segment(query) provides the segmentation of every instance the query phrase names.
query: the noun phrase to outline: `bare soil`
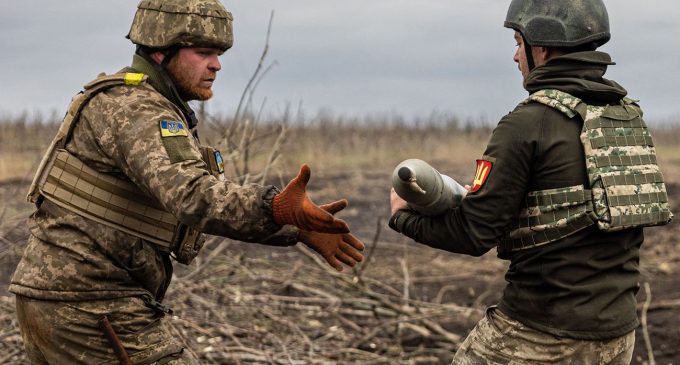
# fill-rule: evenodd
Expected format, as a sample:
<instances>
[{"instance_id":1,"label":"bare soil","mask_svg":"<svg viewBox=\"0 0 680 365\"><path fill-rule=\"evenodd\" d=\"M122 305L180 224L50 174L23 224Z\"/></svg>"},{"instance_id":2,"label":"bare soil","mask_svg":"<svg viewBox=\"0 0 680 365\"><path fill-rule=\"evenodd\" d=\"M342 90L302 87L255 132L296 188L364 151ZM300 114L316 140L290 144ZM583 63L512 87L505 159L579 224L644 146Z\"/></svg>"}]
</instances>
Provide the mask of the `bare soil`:
<instances>
[{"instance_id":1,"label":"bare soil","mask_svg":"<svg viewBox=\"0 0 680 365\"><path fill-rule=\"evenodd\" d=\"M456 347L482 315L484 309L498 301L504 284L503 276L507 265L492 252L480 258L461 256L422 246L390 230L386 225L389 209L390 171L337 171L313 174L309 189L315 201L322 202L341 196L350 198L350 206L340 216L349 222L355 234L368 244L369 260L359 269L337 277L319 268L299 250L230 242L224 251L223 268L210 271L211 278L224 275L224 291L215 302L226 309L226 314L218 311L223 308L207 308L204 313L187 316L190 323L182 323L180 332L188 338L191 331L198 334L189 342L205 363L280 363L253 350L250 355L237 358L213 354L223 346L225 353L236 353L236 342L247 348L246 337L268 344L267 334L279 332L282 336L269 347L285 342L291 355L284 363L361 363L448 364ZM677 220L668 226L647 229L641 264L641 285L648 282L651 289L651 306L646 310L647 327L656 364L680 364L680 224ZM17 180L0 182L0 299L0 321L3 325L0 335L0 363L26 364L21 349L21 342L13 315L13 298L5 290L22 248L27 232L24 222L32 207L22 201L28 181ZM180 308L188 302L204 306L189 294L216 290L207 286L208 274L201 273L186 281L176 280L168 296L170 305ZM444 328L441 332L430 322L409 322L418 326L393 326L388 322L376 322L381 313L397 312L398 318L407 318L409 308L419 307L422 313L434 313L444 307L444 312L429 317ZM340 300L339 311L345 317L331 323L311 307L316 297L306 294L315 282L317 292ZM381 307L371 304L374 315L364 316L356 304L365 298L351 281L358 277L374 286L365 303L382 303ZM287 299L296 296L304 300L302 304L280 305L268 312L258 311L242 303L254 303L265 294L268 301L279 300L285 304ZM649 364L642 326L636 330L636 346L632 364ZM319 360L315 361L293 352L296 337L307 337ZM680 184L670 182L668 186L672 205L680 208ZM335 339L346 339L344 351L326 349L338 345L327 339L338 327L341 333ZM220 337L210 329L221 324L210 313L223 317L231 324L222 323ZM283 328L304 328L304 333L285 338ZM181 277L196 270L196 266L185 268L177 267L177 276ZM345 296L357 298L350 312ZM644 303L647 296L642 288L638 294L639 303ZM384 334L371 334L375 326L384 326ZM327 286L324 277L334 278L334 288ZM404 301L398 304L399 294Z\"/></svg>"}]
</instances>

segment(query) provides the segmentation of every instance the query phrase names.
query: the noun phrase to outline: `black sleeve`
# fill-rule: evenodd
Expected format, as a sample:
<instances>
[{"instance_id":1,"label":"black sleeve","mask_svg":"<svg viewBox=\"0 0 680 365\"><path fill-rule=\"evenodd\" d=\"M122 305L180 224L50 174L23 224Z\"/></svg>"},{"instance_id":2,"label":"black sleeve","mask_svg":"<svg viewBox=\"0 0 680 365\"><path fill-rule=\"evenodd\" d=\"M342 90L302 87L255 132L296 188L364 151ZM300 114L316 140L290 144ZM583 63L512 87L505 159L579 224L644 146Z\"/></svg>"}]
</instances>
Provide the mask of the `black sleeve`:
<instances>
[{"instance_id":1,"label":"black sleeve","mask_svg":"<svg viewBox=\"0 0 680 365\"><path fill-rule=\"evenodd\" d=\"M499 238L503 236L511 220L518 216L523 198L526 194L532 168L532 162L538 146L538 136L540 135L541 111L545 109L526 106L521 106L513 112L502 119L494 130L483 157L478 162L478 166L482 164L491 165L489 174L479 187L472 183L473 189L463 200L461 206L442 215L433 217L422 216L416 212L403 210L396 213L390 220L391 227L418 242L433 247L456 253L478 256L482 255L497 245Z\"/></svg>"}]
</instances>

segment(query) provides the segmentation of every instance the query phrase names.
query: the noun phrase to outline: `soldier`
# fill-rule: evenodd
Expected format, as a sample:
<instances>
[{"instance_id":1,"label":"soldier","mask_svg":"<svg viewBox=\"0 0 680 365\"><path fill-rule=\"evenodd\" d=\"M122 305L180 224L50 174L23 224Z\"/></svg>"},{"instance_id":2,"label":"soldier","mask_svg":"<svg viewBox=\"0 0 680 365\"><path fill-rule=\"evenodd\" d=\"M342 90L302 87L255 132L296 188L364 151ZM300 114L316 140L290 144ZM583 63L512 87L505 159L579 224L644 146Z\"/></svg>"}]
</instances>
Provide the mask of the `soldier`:
<instances>
[{"instance_id":1,"label":"soldier","mask_svg":"<svg viewBox=\"0 0 680 365\"><path fill-rule=\"evenodd\" d=\"M311 173L307 165L282 191L272 186L238 185L225 178L220 152L200 145L195 135L196 117L186 101L210 99L212 84L221 66L218 57L232 46L232 16L218 0L141 0L128 37L137 47L131 66L113 75L101 75L75 96L60 129L41 164L28 197L39 207L29 220L31 234L28 245L12 279L10 290L16 294L17 316L28 356L33 364L197 364L197 359L181 345L161 318L170 310L161 303L172 278L171 257L184 264L191 262L204 244L200 232L277 246L290 246L300 241L317 251L337 270L362 260L363 243L350 234L346 223L332 216L348 204L344 199L319 207L304 192Z\"/></svg>"},{"instance_id":2,"label":"soldier","mask_svg":"<svg viewBox=\"0 0 680 365\"><path fill-rule=\"evenodd\" d=\"M479 256L496 246L499 258L511 261L504 279L508 282L499 304L490 308L454 355L453 365L503 364L630 364L634 346L634 330L638 325L635 296L638 290L640 247L643 241L643 226L666 224L672 218L662 177L656 164L655 150L637 102L626 97L627 91L618 84L603 77L607 67L614 64L608 54L595 50L610 39L609 22L605 6L601 0L512 0L504 26L515 30L516 52L513 59L518 65L529 97L501 120L493 132L483 157L478 160L475 180L460 206L438 216L428 217L408 209L406 203L392 190L390 227L423 244L456 253Z\"/></svg>"}]
</instances>

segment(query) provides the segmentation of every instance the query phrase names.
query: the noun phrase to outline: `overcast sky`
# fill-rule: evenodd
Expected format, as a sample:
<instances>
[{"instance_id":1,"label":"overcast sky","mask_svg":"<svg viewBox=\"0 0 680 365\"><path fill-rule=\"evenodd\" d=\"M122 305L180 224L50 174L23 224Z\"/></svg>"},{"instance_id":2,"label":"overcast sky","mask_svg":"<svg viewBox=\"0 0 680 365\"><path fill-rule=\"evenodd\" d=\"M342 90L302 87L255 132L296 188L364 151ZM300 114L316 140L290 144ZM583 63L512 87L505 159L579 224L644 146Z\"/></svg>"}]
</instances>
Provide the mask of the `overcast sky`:
<instances>
[{"instance_id":1,"label":"overcast sky","mask_svg":"<svg viewBox=\"0 0 680 365\"><path fill-rule=\"evenodd\" d=\"M235 16L235 46L221 58L223 69L218 75L214 97L207 106L211 112L232 113L260 55L271 10L275 11L269 62L279 62L259 85L256 96L258 106L266 96L266 112L280 114L288 102L296 108L301 102L308 116L324 109L342 115L399 114L406 117L425 116L434 111L496 121L527 95L521 85L521 77L512 59L514 44L512 31L501 27L510 0L343 0L231 0L224 3ZM126 38L138 0L0 0L0 114L17 115L23 111L48 113L55 109L61 116L73 94L101 71L111 73L130 63L133 46ZM649 121L680 121L680 3L676 0L607 0L613 37L602 49L610 53L618 65L611 67L607 75L628 89L632 97L640 100Z\"/></svg>"}]
</instances>

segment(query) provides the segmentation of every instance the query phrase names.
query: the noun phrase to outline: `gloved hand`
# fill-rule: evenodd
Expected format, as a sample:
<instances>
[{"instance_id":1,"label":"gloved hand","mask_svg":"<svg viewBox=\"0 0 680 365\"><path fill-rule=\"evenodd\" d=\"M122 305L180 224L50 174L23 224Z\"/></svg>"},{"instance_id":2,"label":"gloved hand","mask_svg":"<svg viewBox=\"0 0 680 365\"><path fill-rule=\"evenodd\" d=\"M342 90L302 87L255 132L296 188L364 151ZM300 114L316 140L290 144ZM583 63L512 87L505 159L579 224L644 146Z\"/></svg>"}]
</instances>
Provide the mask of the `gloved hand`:
<instances>
[{"instance_id":1,"label":"gloved hand","mask_svg":"<svg viewBox=\"0 0 680 365\"><path fill-rule=\"evenodd\" d=\"M280 225L294 225L302 230L329 233L350 233L348 225L343 220L336 218L330 213L313 203L306 193L306 186L310 178L311 174L310 168L305 164L303 164L298 175L278 194L273 198L273 211L274 221ZM347 204L347 200L343 199L325 205L326 207L330 206L338 211L344 208Z\"/></svg>"},{"instance_id":2,"label":"gloved hand","mask_svg":"<svg viewBox=\"0 0 680 365\"><path fill-rule=\"evenodd\" d=\"M305 231L301 229L297 239L318 253L333 267L338 271L343 271L343 263L351 267L355 266L356 263L362 261L364 257L361 253L365 247L363 243L350 233L340 234L333 234Z\"/></svg>"},{"instance_id":3,"label":"gloved hand","mask_svg":"<svg viewBox=\"0 0 680 365\"><path fill-rule=\"evenodd\" d=\"M339 271L343 270L342 262L351 267L363 260L363 255L358 251L363 251L365 247L363 243L350 233L342 234L332 234L304 231L300 231L298 238L303 243L317 252L333 267ZM333 215L345 208L348 202L345 199L320 206L318 207Z\"/></svg>"}]
</instances>

